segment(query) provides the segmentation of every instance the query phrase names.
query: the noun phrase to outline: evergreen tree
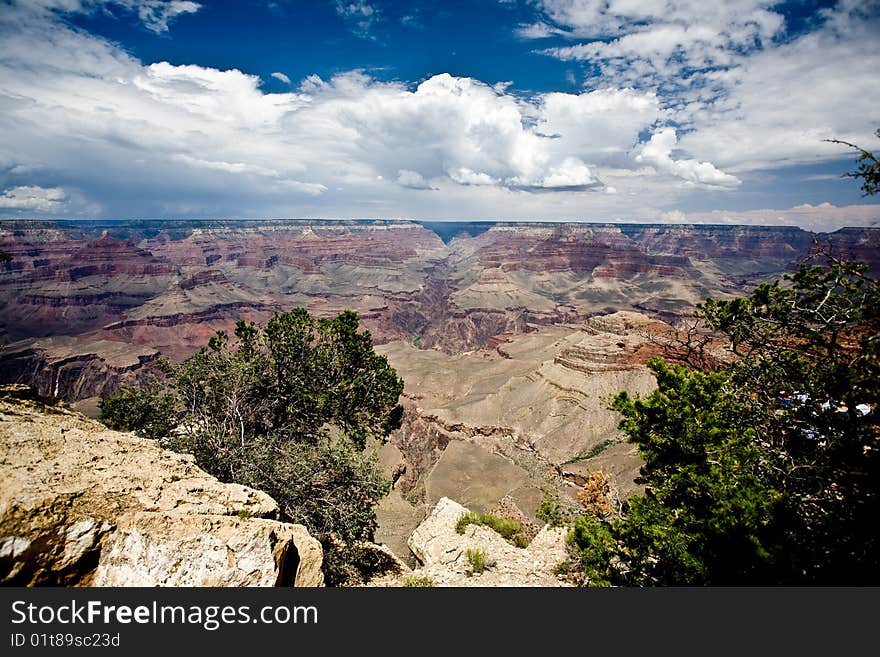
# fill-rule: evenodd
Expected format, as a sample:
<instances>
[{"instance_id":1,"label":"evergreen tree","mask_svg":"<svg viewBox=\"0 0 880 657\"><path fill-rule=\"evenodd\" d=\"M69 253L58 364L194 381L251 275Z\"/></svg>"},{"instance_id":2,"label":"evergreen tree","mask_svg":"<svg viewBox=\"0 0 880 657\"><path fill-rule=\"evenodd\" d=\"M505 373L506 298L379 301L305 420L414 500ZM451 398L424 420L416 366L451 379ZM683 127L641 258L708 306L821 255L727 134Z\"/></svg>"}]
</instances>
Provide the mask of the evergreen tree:
<instances>
[{"instance_id":1,"label":"evergreen tree","mask_svg":"<svg viewBox=\"0 0 880 657\"><path fill-rule=\"evenodd\" d=\"M366 552L358 544L372 539L376 524L374 504L391 489L374 458L364 453L368 438L381 441L399 425L403 410L397 403L404 384L385 357L374 353L370 333L359 329L358 316L349 310L329 319L313 319L306 310L299 308L273 317L263 328L239 320L233 340L223 331L213 336L207 345L181 364L162 363L166 376L163 387L144 391L127 388L102 402L101 419L110 426L161 439L165 446L195 455L198 465L223 481L244 484L265 491L277 501L287 521L303 523L325 546L325 575L334 584L356 575Z\"/></svg>"}]
</instances>

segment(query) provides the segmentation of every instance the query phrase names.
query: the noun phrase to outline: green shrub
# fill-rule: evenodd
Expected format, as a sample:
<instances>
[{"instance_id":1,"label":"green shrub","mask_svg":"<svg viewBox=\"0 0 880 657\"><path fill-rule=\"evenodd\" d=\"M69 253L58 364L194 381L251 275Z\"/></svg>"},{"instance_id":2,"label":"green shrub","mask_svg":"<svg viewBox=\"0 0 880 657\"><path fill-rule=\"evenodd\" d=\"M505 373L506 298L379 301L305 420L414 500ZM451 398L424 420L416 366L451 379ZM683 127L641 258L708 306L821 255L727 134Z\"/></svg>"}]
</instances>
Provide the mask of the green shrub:
<instances>
[{"instance_id":1,"label":"green shrub","mask_svg":"<svg viewBox=\"0 0 880 657\"><path fill-rule=\"evenodd\" d=\"M645 493L630 495L620 516L581 518L574 523L571 543L591 584L637 586L875 585L880 582L880 461L877 457L878 415L867 402L880 397L880 284L867 276L867 265L847 262L821 249L793 273L771 283L762 283L747 297L707 301L697 307L696 316L716 340L723 335L729 351L721 360L708 351L684 349L670 354L686 366L652 358L646 363L658 382L655 390L642 397L619 392L611 405L623 418L619 426L644 459L639 481ZM861 403L864 413L852 412Z\"/></svg>"},{"instance_id":2,"label":"green shrub","mask_svg":"<svg viewBox=\"0 0 880 657\"><path fill-rule=\"evenodd\" d=\"M471 524L486 526L492 529L516 547L523 548L527 547L529 543L522 523L511 519L502 518L489 514L484 514L468 511L463 514L458 520L456 524L456 532L460 534L464 533L466 527Z\"/></svg>"},{"instance_id":3,"label":"green shrub","mask_svg":"<svg viewBox=\"0 0 880 657\"><path fill-rule=\"evenodd\" d=\"M616 444L617 441L612 439L606 439L588 449L586 449L564 462L563 465L567 465L581 461L591 459L599 455L612 445Z\"/></svg>"},{"instance_id":4,"label":"green shrub","mask_svg":"<svg viewBox=\"0 0 880 657\"><path fill-rule=\"evenodd\" d=\"M101 400L99 420L110 428L121 431L133 431L142 438L159 439L169 436L178 425L179 415L176 410L174 398L168 394L160 394L155 390L144 390L122 385L114 396Z\"/></svg>"},{"instance_id":5,"label":"green shrub","mask_svg":"<svg viewBox=\"0 0 880 657\"><path fill-rule=\"evenodd\" d=\"M437 582L429 575L422 575L408 574L402 579L401 584L404 587L410 587L414 588L425 587L435 587Z\"/></svg>"},{"instance_id":6,"label":"green shrub","mask_svg":"<svg viewBox=\"0 0 880 657\"><path fill-rule=\"evenodd\" d=\"M456 524L455 530L459 534L463 534L467 526L471 524L481 524L480 519L481 515L475 512L468 511L461 515Z\"/></svg>"},{"instance_id":7,"label":"green shrub","mask_svg":"<svg viewBox=\"0 0 880 657\"><path fill-rule=\"evenodd\" d=\"M542 491L543 495L541 503L536 513L536 517L543 522L553 527L560 527L566 524L567 518L563 508L558 489L547 487L542 487Z\"/></svg>"},{"instance_id":8,"label":"green shrub","mask_svg":"<svg viewBox=\"0 0 880 657\"><path fill-rule=\"evenodd\" d=\"M575 569L574 565L570 561L566 560L558 563L554 568L554 574L561 576L567 576L573 573Z\"/></svg>"},{"instance_id":9,"label":"green shrub","mask_svg":"<svg viewBox=\"0 0 880 657\"><path fill-rule=\"evenodd\" d=\"M485 571L487 563L488 555L484 549L479 548L477 549L467 549L466 553L466 557L470 566L468 573L468 577L474 574L481 574Z\"/></svg>"}]
</instances>

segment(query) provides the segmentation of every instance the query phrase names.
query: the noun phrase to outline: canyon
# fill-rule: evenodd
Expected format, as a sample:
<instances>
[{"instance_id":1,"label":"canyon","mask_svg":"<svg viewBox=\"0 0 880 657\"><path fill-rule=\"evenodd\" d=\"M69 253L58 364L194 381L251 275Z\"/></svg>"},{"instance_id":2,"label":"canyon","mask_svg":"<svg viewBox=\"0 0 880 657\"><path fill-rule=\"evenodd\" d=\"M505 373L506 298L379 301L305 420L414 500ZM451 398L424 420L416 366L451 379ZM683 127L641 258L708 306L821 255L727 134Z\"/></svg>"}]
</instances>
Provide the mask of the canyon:
<instances>
[{"instance_id":1,"label":"canyon","mask_svg":"<svg viewBox=\"0 0 880 657\"><path fill-rule=\"evenodd\" d=\"M874 275L880 272L880 228L852 228L821 235L791 227L626 224L287 220L267 221L156 221L126 222L0 222L0 249L13 259L0 267L0 383L23 384L95 417L100 401L122 385L149 386L161 357L181 361L207 342L214 331L231 329L239 318L262 323L275 313L302 306L319 317L355 309L377 348L405 380L403 424L384 445L371 445L395 486L380 506L377 538L411 566L417 565L409 539L443 499L486 514L504 508L531 521L548 485L572 498L590 472L601 467L612 475L622 495L638 490L639 456L617 430L618 417L607 405L620 389L645 395L655 385L644 361L661 352L656 337L685 321L701 300L742 295L759 283L789 273L818 243L831 245L835 253L865 261Z\"/></svg>"}]
</instances>

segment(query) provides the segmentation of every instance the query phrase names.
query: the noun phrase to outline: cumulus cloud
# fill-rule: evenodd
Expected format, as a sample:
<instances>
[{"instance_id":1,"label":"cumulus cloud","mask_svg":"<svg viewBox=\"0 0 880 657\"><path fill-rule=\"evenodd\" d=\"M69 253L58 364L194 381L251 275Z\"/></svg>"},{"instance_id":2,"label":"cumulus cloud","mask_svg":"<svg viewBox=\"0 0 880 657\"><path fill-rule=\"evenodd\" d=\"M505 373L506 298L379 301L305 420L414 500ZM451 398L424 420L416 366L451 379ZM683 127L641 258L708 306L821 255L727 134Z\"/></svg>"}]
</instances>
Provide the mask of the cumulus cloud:
<instances>
[{"instance_id":1,"label":"cumulus cloud","mask_svg":"<svg viewBox=\"0 0 880 657\"><path fill-rule=\"evenodd\" d=\"M602 188L602 168L636 166L627 153L641 133L664 115L655 94L630 90L600 90L575 94L537 94L527 98L509 91L509 83L491 84L441 73L412 86L402 82L380 82L357 70L325 80L312 75L287 93L265 93L258 76L239 71L160 62L145 65L110 43L46 18L22 30L3 30L4 46L10 56L0 63L0 93L5 100L0 127L8 137L0 146L0 156L13 167L37 166L97 198L114 188L113 198L141 199L141 214L160 215L173 209L198 207L200 197L209 211L233 201L238 212L260 213L259 207L282 208L326 196L331 191L339 203L387 196L396 190L465 189L473 196L490 187L520 192L544 191L564 194ZM6 186L27 182L10 174Z\"/></svg>"},{"instance_id":2,"label":"cumulus cloud","mask_svg":"<svg viewBox=\"0 0 880 657\"><path fill-rule=\"evenodd\" d=\"M18 186L6 190L0 196L0 209L29 210L41 212L50 212L59 209L67 198L65 191L61 188L44 188L37 186Z\"/></svg>"},{"instance_id":3,"label":"cumulus cloud","mask_svg":"<svg viewBox=\"0 0 880 657\"><path fill-rule=\"evenodd\" d=\"M653 134L649 141L641 146L635 158L637 162L649 165L661 172L668 173L692 183L710 186L727 187L738 187L742 182L734 176L724 173L708 162L702 162L692 159L673 159L671 155L678 142L675 129L665 128Z\"/></svg>"},{"instance_id":4,"label":"cumulus cloud","mask_svg":"<svg viewBox=\"0 0 880 657\"><path fill-rule=\"evenodd\" d=\"M281 72L271 72L271 77L276 79L286 84L291 84L291 79L285 74Z\"/></svg>"},{"instance_id":5,"label":"cumulus cloud","mask_svg":"<svg viewBox=\"0 0 880 657\"><path fill-rule=\"evenodd\" d=\"M16 6L0 14L0 134L0 189L37 188L68 190L68 201L44 210L51 213L71 208L71 193L79 208L101 201L108 216L161 216L185 214L204 216L395 216L501 218L574 218L655 217L658 207L672 207L695 188L732 189L755 167L778 161L794 161L823 147L821 137L834 136L865 144L867 120L879 100L873 81L878 57L855 25L830 20L820 33L759 52L711 73L713 84L728 91L710 102L698 93L673 103L661 90L607 83L578 93L518 93L508 82L486 81L440 73L416 83L380 81L361 71L344 72L329 79L311 76L280 93L266 93L259 77L244 71L157 62L146 65L115 44L67 25L57 14L80 4L72 0L35 0L43 3L44 12ZM340 12L370 17L366 3L347 3ZM625 37L628 23L619 21L604 27L613 38ZM566 31L584 30L573 22L553 24ZM839 37L848 30L862 41L853 44ZM851 84L861 93L837 94ZM828 158L841 151L824 144ZM287 84L288 77L278 71L272 76ZM688 184L669 184L671 175ZM801 88L788 88L792 78Z\"/></svg>"}]
</instances>

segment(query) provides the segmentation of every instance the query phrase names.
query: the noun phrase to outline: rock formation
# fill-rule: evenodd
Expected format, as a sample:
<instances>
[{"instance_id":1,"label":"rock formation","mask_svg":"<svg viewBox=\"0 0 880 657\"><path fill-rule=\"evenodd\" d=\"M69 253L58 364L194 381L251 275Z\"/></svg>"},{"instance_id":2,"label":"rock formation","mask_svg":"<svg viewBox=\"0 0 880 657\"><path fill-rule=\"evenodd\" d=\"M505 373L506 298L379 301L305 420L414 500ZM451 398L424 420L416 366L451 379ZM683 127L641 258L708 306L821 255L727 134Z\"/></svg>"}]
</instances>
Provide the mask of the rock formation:
<instances>
[{"instance_id":1,"label":"rock formation","mask_svg":"<svg viewBox=\"0 0 880 657\"><path fill-rule=\"evenodd\" d=\"M278 505L264 493L239 485L221 483L194 465L192 457L162 449L156 442L111 430L59 404L45 404L23 386L7 386L0 391L0 583L17 585L118 586L322 586L322 548L303 526L278 522Z\"/></svg>"},{"instance_id":2,"label":"rock formation","mask_svg":"<svg viewBox=\"0 0 880 657\"><path fill-rule=\"evenodd\" d=\"M580 322L594 315L630 309L672 322L708 296L740 294L758 282L787 271L810 250L814 234L792 227L571 224L465 224L432 229L409 221L283 221L166 221L100 225L95 223L5 222L0 228L0 249L12 255L12 262L0 264L0 339L19 354L24 346L48 355L30 368L0 366L0 381L41 385L39 369L57 360L50 338L74 340L77 345L117 343L137 354L151 348L174 360L191 355L217 329L229 330L239 318L263 322L273 313L300 306L325 316L350 308L358 312L378 343L403 340L450 354L497 346L497 336L528 333L541 327ZM864 259L877 271L880 229L845 229L828 236L840 252ZM63 376L56 394L72 402L105 391L103 384L83 379L102 377L102 367L90 367L75 379ZM108 377L111 389L129 375ZM16 342L37 338L25 346Z\"/></svg>"},{"instance_id":3,"label":"rock formation","mask_svg":"<svg viewBox=\"0 0 880 657\"><path fill-rule=\"evenodd\" d=\"M439 586L567 586L566 582L555 573L556 566L568 558L565 543L566 530L544 526L524 549L515 547L493 530L484 526L468 525L462 534L457 533L456 526L459 519L469 509L446 497L439 500L430 515L414 530L408 544L421 563L413 574L429 576ZM468 550L482 550L486 556L486 569L481 573L473 573L467 556Z\"/></svg>"}]
</instances>

